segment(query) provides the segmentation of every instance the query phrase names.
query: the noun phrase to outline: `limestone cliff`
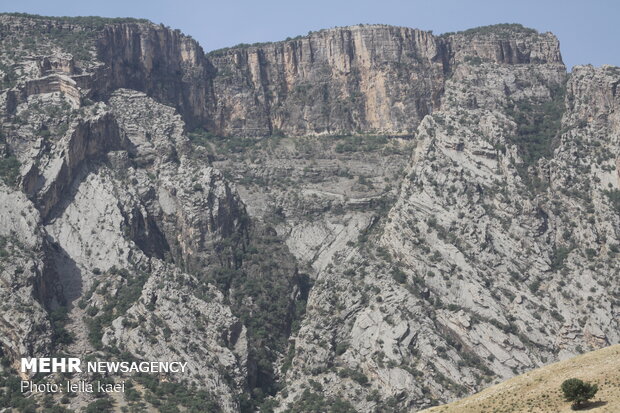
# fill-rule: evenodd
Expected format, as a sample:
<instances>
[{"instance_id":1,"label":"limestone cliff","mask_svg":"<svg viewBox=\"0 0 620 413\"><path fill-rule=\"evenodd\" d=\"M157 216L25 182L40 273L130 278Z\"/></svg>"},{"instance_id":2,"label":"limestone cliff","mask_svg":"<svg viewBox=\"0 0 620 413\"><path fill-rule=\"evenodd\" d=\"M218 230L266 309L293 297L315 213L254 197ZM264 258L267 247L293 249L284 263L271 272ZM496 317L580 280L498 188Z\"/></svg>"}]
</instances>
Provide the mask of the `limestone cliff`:
<instances>
[{"instance_id":1,"label":"limestone cliff","mask_svg":"<svg viewBox=\"0 0 620 413\"><path fill-rule=\"evenodd\" d=\"M410 133L421 119L433 109L442 88L445 66L445 46L430 33L413 29L382 26L357 26L320 31L291 41L214 52L209 55L216 69L214 84L216 99L215 128L227 134L265 135L280 131L288 134L341 133L356 131L374 131L386 133Z\"/></svg>"},{"instance_id":2,"label":"limestone cliff","mask_svg":"<svg viewBox=\"0 0 620 413\"><path fill-rule=\"evenodd\" d=\"M211 90L211 66L202 49L194 40L184 35L180 31L150 24L125 23L118 25L108 25L97 38L97 56L105 65L97 74L98 87L105 91L110 91L120 87L143 91L161 101L177 108L184 116L186 120L194 125L198 122L208 122L210 112L209 108L214 99Z\"/></svg>"},{"instance_id":3,"label":"limestone cliff","mask_svg":"<svg viewBox=\"0 0 620 413\"><path fill-rule=\"evenodd\" d=\"M33 56L27 84L8 95L7 105L13 105L35 92L61 90L76 98L81 88L92 99L106 99L114 89L121 87L139 90L178 109L191 128L200 126L216 134L231 136L265 136L284 133L293 135L353 133L362 131L389 134L412 134L422 118L438 107L445 83L460 63L473 60L512 64L562 64L557 39L552 35L512 26L486 32L474 31L438 36L416 29L379 25L363 25L324 30L282 42L234 47L205 54L197 42L177 31L145 22L130 22L82 28L76 25L45 22L39 28L27 19L4 16L6 30L21 29L24 24L40 36L57 30L84 31L80 55L90 55L92 59L76 62L76 56ZM75 45L69 42L63 51L76 55Z\"/></svg>"},{"instance_id":4,"label":"limestone cliff","mask_svg":"<svg viewBox=\"0 0 620 413\"><path fill-rule=\"evenodd\" d=\"M215 132L231 135L265 135L280 133L296 135L365 132L389 134L411 134L425 115L438 108L445 81L460 63L472 59L511 64L562 64L557 39L551 34L541 34L523 29L508 32L470 33L437 37L422 30L381 25L362 25L324 30L284 42L238 47L212 52L208 55L216 70L213 85L216 102L213 117Z\"/></svg>"}]
</instances>

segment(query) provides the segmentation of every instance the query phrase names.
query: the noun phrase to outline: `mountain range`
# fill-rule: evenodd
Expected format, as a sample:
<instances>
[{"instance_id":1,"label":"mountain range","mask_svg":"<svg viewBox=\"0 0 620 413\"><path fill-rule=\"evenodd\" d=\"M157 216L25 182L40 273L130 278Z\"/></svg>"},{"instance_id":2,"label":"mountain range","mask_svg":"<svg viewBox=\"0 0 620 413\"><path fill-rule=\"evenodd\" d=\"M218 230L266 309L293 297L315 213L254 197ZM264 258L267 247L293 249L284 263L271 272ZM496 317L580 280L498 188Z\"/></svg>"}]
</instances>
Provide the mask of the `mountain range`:
<instances>
[{"instance_id":1,"label":"mountain range","mask_svg":"<svg viewBox=\"0 0 620 413\"><path fill-rule=\"evenodd\" d=\"M179 31L143 20L89 17L65 18L3 13L0 17L0 347L3 356L0 407L49 411L276 412L412 412L460 398L521 373L586 352L620 343L620 91L620 67L580 65L567 73L556 36L512 24L500 24L440 35L404 27L364 25L326 29L280 42L242 45L205 53L197 42ZM101 360L171 360L187 362L190 374L183 376L125 376L130 388L124 395L24 395L15 390L21 357L46 357L54 354ZM81 380L94 378L85 373L47 376L45 380Z\"/></svg>"}]
</instances>

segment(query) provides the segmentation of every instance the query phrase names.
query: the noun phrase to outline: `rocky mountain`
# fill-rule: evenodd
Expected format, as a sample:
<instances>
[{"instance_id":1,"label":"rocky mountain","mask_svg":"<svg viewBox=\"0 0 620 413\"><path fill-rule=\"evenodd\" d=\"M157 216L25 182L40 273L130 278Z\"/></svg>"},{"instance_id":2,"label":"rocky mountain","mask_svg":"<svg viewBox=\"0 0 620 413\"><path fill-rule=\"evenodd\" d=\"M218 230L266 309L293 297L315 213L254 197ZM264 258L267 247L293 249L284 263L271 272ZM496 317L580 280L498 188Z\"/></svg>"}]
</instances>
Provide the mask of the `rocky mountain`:
<instances>
[{"instance_id":1,"label":"rocky mountain","mask_svg":"<svg viewBox=\"0 0 620 413\"><path fill-rule=\"evenodd\" d=\"M2 406L27 411L37 405L62 411L288 411L380 412L417 410L473 393L492 383L583 352L619 342L620 271L619 68L582 66L566 72L555 36L514 25L496 25L438 36L419 30L381 25L364 25L324 30L278 43L242 45L205 54L195 40L167 27L133 19L65 18L0 14L1 145L0 225ZM97 397L83 393L66 396L21 395L16 375L20 357L65 354L91 359L188 361L188 376L126 376L131 388L124 395ZM76 380L93 377L83 374L65 378Z\"/></svg>"}]
</instances>

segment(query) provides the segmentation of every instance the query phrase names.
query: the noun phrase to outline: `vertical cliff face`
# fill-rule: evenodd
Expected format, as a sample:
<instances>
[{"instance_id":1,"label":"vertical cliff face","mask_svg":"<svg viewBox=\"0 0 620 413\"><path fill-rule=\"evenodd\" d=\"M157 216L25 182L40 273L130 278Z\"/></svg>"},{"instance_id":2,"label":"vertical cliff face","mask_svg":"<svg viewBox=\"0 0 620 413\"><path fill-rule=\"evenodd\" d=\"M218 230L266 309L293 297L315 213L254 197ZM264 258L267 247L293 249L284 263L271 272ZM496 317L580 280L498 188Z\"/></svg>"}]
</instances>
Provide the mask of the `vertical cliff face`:
<instances>
[{"instance_id":1,"label":"vertical cliff face","mask_svg":"<svg viewBox=\"0 0 620 413\"><path fill-rule=\"evenodd\" d=\"M227 135L268 135L278 131L293 135L350 133L359 131L394 134L411 134L423 117L438 108L445 82L459 64L471 59L506 64L561 64L558 40L551 34L543 34L520 28L515 32L507 29L465 33L438 37L422 30L379 25L367 25L323 30L298 39L262 45L226 49L210 53L209 57L216 70L214 76L215 112L212 117L215 131Z\"/></svg>"},{"instance_id":2,"label":"vertical cliff face","mask_svg":"<svg viewBox=\"0 0 620 413\"><path fill-rule=\"evenodd\" d=\"M448 45L451 64L468 61L476 63L478 59L482 61L506 64L562 64L559 41L552 33L539 33L534 30L511 24L502 24L498 25L482 27L457 33L447 33L441 36Z\"/></svg>"},{"instance_id":3,"label":"vertical cliff face","mask_svg":"<svg viewBox=\"0 0 620 413\"><path fill-rule=\"evenodd\" d=\"M97 41L98 57L105 65L100 74L103 78L104 90L113 90L119 87L139 90L177 108L184 116L187 121L192 123L207 122L209 112L208 108L213 100L210 88L209 64L201 47L192 39L183 35L180 31L149 24L126 23L106 26Z\"/></svg>"},{"instance_id":4,"label":"vertical cliff face","mask_svg":"<svg viewBox=\"0 0 620 413\"><path fill-rule=\"evenodd\" d=\"M70 194L71 186L88 167L89 162L95 162L102 159L109 151L121 149L122 142L116 122L108 113L98 114L76 122L71 126L75 128L68 134L60 139L56 144L55 150L50 151L48 147L42 146L47 153L43 159L34 157L31 163L26 164L27 169L23 181L23 189L35 202L43 218L47 219L49 214L59 203L63 203ZM32 153L36 153L39 148L33 148Z\"/></svg>"},{"instance_id":5,"label":"vertical cliff face","mask_svg":"<svg viewBox=\"0 0 620 413\"><path fill-rule=\"evenodd\" d=\"M296 40L211 53L209 57L215 66L214 90L217 99L214 120L216 129L226 134L242 134L264 135L279 130L288 134L341 133L355 131L372 131L388 133L408 133L432 109L441 90L444 68L442 44L431 33L413 29L373 25L324 30Z\"/></svg>"},{"instance_id":6,"label":"vertical cliff face","mask_svg":"<svg viewBox=\"0 0 620 413\"><path fill-rule=\"evenodd\" d=\"M99 57L105 64L100 76L106 80L98 87L109 91L117 87L127 87L142 91L175 106L192 126L201 126L220 135L245 136L331 134L362 132L397 134L411 134L425 115L438 108L445 82L460 63L473 60L510 64L561 64L558 40L551 34L542 34L522 28L467 32L441 36L415 29L380 25L355 26L325 30L282 42L236 47L212 52L206 57L197 43L179 32L153 25L128 23L106 26L97 43Z\"/></svg>"},{"instance_id":7,"label":"vertical cliff face","mask_svg":"<svg viewBox=\"0 0 620 413\"><path fill-rule=\"evenodd\" d=\"M175 107L192 129L199 126L217 134L233 136L264 136L283 133L293 135L355 133L412 134L424 116L438 109L445 82L462 62L492 62L506 64L561 64L558 40L551 33L542 34L514 25L501 25L490 28L440 36L416 29L379 25L363 25L324 30L287 41L229 48L205 54L197 42L178 31L145 22L96 23L84 26L43 20L36 24L24 18L4 18L7 31L28 29L55 47L49 37L58 30L71 33L60 47L66 55L34 55L19 75L30 79L25 85L7 94L6 106L11 109L31 95L54 90L62 91L77 99L82 89L93 99L107 99L112 91L121 87L138 90ZM5 77L15 77L18 73L6 72Z\"/></svg>"}]
</instances>

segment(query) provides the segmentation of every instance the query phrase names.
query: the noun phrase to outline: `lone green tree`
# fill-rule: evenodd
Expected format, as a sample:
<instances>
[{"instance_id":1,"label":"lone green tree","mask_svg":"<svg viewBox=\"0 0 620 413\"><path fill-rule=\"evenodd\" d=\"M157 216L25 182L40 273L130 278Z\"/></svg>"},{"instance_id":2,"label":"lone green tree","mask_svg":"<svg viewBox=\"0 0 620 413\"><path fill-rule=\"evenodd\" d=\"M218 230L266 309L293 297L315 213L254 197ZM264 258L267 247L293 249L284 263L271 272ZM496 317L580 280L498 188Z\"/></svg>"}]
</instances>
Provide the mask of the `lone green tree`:
<instances>
[{"instance_id":1,"label":"lone green tree","mask_svg":"<svg viewBox=\"0 0 620 413\"><path fill-rule=\"evenodd\" d=\"M576 378L572 378L564 381L561 386L561 389L567 401L572 402L572 408L575 409L582 407L588 400L594 397L598 390L598 385L588 383Z\"/></svg>"}]
</instances>

